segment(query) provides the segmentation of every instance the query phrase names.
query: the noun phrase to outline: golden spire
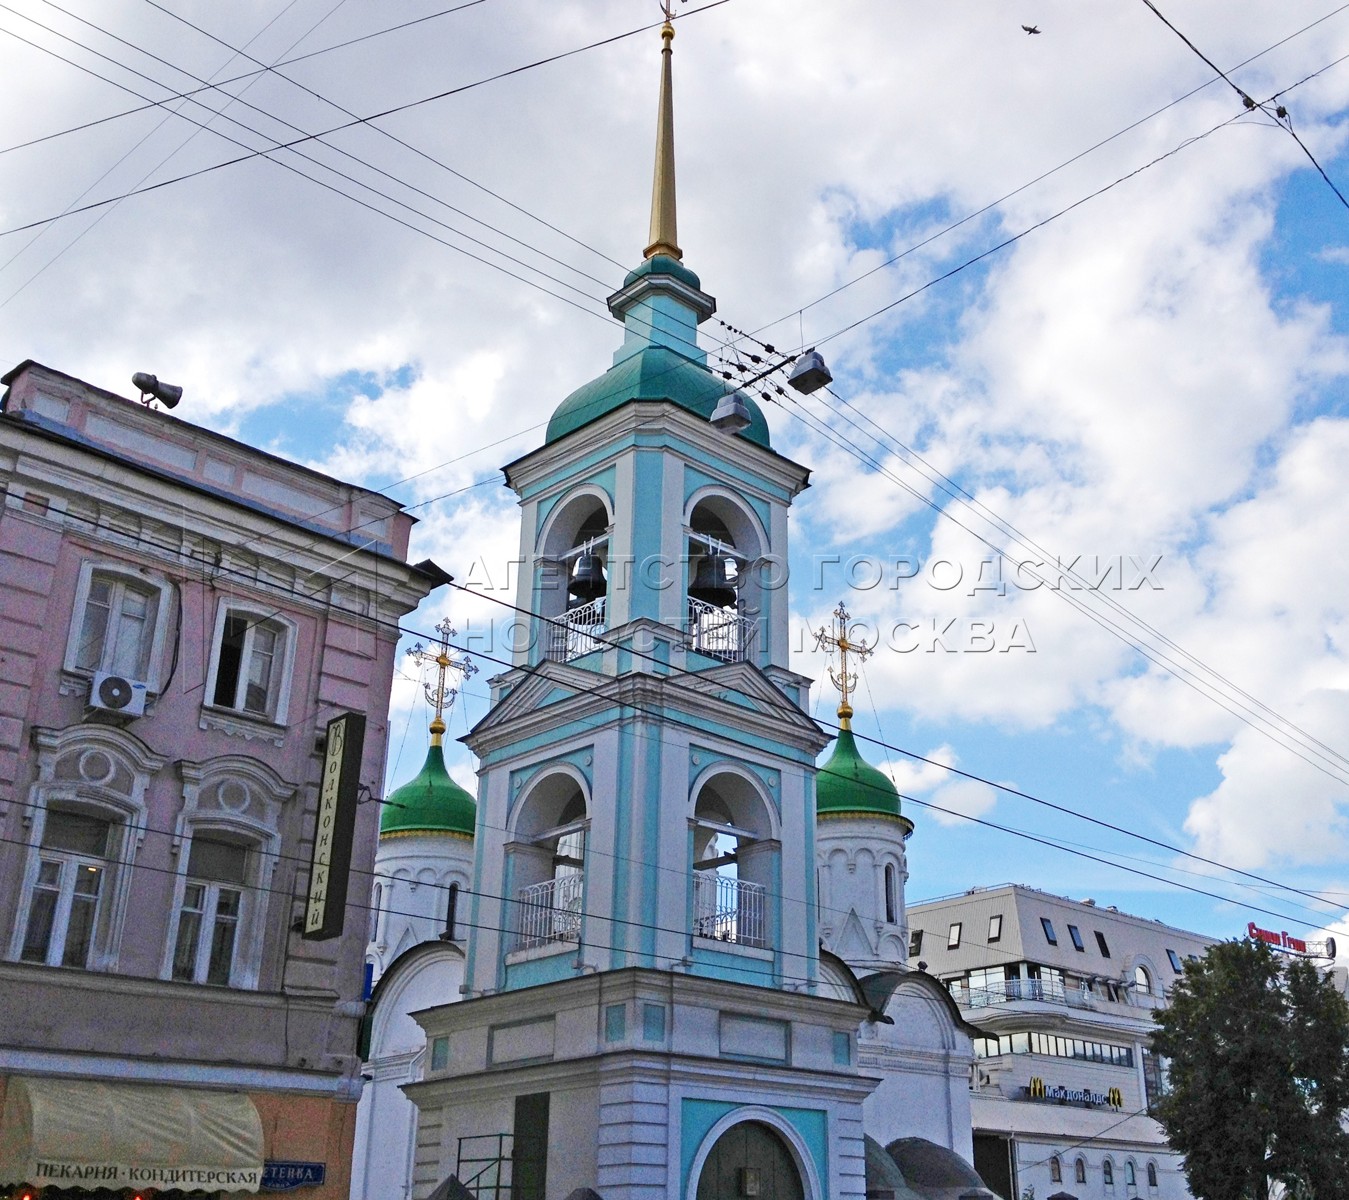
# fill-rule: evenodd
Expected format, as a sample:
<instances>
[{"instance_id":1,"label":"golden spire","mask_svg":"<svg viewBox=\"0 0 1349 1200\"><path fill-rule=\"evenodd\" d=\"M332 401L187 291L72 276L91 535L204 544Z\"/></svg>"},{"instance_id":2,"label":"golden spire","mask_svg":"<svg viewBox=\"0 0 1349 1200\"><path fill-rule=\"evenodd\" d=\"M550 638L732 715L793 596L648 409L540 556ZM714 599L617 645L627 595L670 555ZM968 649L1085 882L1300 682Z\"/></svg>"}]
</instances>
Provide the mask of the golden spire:
<instances>
[{"instance_id":1,"label":"golden spire","mask_svg":"<svg viewBox=\"0 0 1349 1200\"><path fill-rule=\"evenodd\" d=\"M854 711L849 700L850 694L856 686L857 674L848 672L848 654L854 654L858 663L865 661L872 653L874 647L849 639L849 627L850 615L841 601L833 615L834 620L831 626L821 628L816 634L817 649L839 652L839 668L837 672L831 664L828 669L830 677L841 693L841 701L837 710L841 728L851 729L850 719Z\"/></svg>"},{"instance_id":2,"label":"golden spire","mask_svg":"<svg viewBox=\"0 0 1349 1200\"><path fill-rule=\"evenodd\" d=\"M406 652L421 666L429 662L436 664L438 675L436 685L425 684L425 694L435 713L430 728L432 746L440 746L446 727L444 712L452 706L458 689L446 687L446 675L449 670L457 670L463 680L477 673L477 668L468 657L454 658L449 654L451 639L458 633L446 617L434 627L442 635L435 650L428 650L419 642Z\"/></svg>"},{"instance_id":3,"label":"golden spire","mask_svg":"<svg viewBox=\"0 0 1349 1200\"><path fill-rule=\"evenodd\" d=\"M661 31L663 41L662 68L650 230L650 243L643 254L647 260L659 254L683 260L677 240L673 101L672 96L672 41L674 37L670 6L667 0L663 6L666 19Z\"/></svg>"}]
</instances>

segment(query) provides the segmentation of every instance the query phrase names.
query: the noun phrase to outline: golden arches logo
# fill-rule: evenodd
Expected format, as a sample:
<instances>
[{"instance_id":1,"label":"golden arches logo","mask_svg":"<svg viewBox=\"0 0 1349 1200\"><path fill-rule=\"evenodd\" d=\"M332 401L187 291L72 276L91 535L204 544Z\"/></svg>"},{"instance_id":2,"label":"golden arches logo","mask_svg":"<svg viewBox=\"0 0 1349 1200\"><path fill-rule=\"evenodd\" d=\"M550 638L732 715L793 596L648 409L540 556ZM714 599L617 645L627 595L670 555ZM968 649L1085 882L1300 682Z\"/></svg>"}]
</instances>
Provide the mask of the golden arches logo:
<instances>
[{"instance_id":1,"label":"golden arches logo","mask_svg":"<svg viewBox=\"0 0 1349 1200\"><path fill-rule=\"evenodd\" d=\"M1031 1098L1042 1099L1046 1097L1046 1086L1042 1077L1032 1077L1027 1090Z\"/></svg>"},{"instance_id":2,"label":"golden arches logo","mask_svg":"<svg viewBox=\"0 0 1349 1200\"><path fill-rule=\"evenodd\" d=\"M1112 1087L1108 1089L1107 1098L1107 1102L1110 1107L1117 1109L1122 1109L1123 1105L1123 1099L1121 1089L1117 1087Z\"/></svg>"}]
</instances>

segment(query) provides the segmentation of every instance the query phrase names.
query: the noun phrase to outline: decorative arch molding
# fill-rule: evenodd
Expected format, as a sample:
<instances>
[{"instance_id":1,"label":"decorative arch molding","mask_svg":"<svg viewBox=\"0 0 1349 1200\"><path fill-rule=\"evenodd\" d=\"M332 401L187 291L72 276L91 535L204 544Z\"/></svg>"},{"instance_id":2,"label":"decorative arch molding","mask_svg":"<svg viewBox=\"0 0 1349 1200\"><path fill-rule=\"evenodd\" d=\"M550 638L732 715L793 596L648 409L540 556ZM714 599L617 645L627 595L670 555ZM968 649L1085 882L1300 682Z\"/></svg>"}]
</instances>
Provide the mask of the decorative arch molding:
<instances>
[{"instance_id":1,"label":"decorative arch molding","mask_svg":"<svg viewBox=\"0 0 1349 1200\"><path fill-rule=\"evenodd\" d=\"M552 759L538 765L532 769L526 778L515 780L516 793L511 800L510 815L507 822L509 834L514 837L519 835L519 826L522 814L527 814L537 799L541 789L559 776L565 776L575 783L580 790L586 813L588 817L592 808L591 785L588 776L580 767L564 759Z\"/></svg>"},{"instance_id":2,"label":"decorative arch molding","mask_svg":"<svg viewBox=\"0 0 1349 1200\"><path fill-rule=\"evenodd\" d=\"M429 977L433 980L457 966L462 979L465 955L461 948L449 942L423 942L392 958L379 980L368 1002L371 1014L369 1040L366 1059L375 1059L388 1052L401 1052L408 1047L386 1047L390 1026L407 1013L407 994ZM461 998L455 988L448 988L449 1002L456 1002Z\"/></svg>"},{"instance_id":3,"label":"decorative arch molding","mask_svg":"<svg viewBox=\"0 0 1349 1200\"><path fill-rule=\"evenodd\" d=\"M752 563L771 552L771 539L758 515L746 501L732 489L723 485L704 485L695 489L685 501L683 520L686 527L690 525L694 511L701 504L713 501L713 510L727 527L736 545L736 551L742 554ZM723 505L729 506L737 516L734 527L726 522L720 511Z\"/></svg>"},{"instance_id":4,"label":"decorative arch molding","mask_svg":"<svg viewBox=\"0 0 1349 1200\"><path fill-rule=\"evenodd\" d=\"M690 817L695 813L699 797L705 787L720 776L732 776L744 782L751 788L767 818L768 828L762 836L767 839L776 840L780 838L781 830L777 800L772 791L758 774L748 766L732 759L720 759L702 769L692 780L688 797L688 808Z\"/></svg>"},{"instance_id":5,"label":"decorative arch molding","mask_svg":"<svg viewBox=\"0 0 1349 1200\"><path fill-rule=\"evenodd\" d=\"M805 1200L825 1200L827 1194L810 1150L797 1128L774 1109L759 1105L747 1105L732 1110L716 1121L703 1137L690 1163L684 1200L696 1200L701 1175L712 1150L723 1134L741 1123L755 1122L766 1126L781 1138L801 1178Z\"/></svg>"},{"instance_id":6,"label":"decorative arch molding","mask_svg":"<svg viewBox=\"0 0 1349 1200\"><path fill-rule=\"evenodd\" d=\"M176 820L172 851L178 855L185 841L189 842L194 829L207 828L232 833L258 845L265 859L263 884L269 879L279 853L281 840L280 823L286 803L294 797L298 789L261 761L244 755L226 755L200 763L185 761L178 763L183 792L183 806Z\"/></svg>"},{"instance_id":7,"label":"decorative arch molding","mask_svg":"<svg viewBox=\"0 0 1349 1200\"><path fill-rule=\"evenodd\" d=\"M91 723L57 730L36 727L32 735L37 752L38 776L29 788L29 803L21 815L27 849L21 896L32 897L40 865L42 840L49 809L56 806L94 813L113 823L114 834L107 851L108 881L87 965L92 969L115 969L129 896L131 871L147 829L146 793L151 780L168 762L138 738L118 727ZM15 921L9 956L18 958L28 917Z\"/></svg>"},{"instance_id":8,"label":"decorative arch molding","mask_svg":"<svg viewBox=\"0 0 1349 1200\"><path fill-rule=\"evenodd\" d=\"M538 532L535 542L536 554L546 557L554 557L572 548L571 544L564 546L554 545L560 533L558 528L568 510L573 508L578 500L592 498L598 501L605 512L607 528L613 529L615 506L614 499L606 489L595 483L586 482L569 489L553 503Z\"/></svg>"}]
</instances>

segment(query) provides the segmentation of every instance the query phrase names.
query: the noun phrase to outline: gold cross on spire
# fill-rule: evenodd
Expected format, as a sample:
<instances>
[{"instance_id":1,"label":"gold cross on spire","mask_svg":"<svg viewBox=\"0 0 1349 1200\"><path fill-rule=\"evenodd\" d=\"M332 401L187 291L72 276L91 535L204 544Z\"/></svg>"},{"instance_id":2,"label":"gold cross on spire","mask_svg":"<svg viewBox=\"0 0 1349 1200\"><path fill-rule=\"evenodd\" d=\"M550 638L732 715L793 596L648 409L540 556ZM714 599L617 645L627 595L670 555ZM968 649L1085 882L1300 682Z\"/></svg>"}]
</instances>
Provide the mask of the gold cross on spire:
<instances>
[{"instance_id":1,"label":"gold cross on spire","mask_svg":"<svg viewBox=\"0 0 1349 1200\"><path fill-rule=\"evenodd\" d=\"M468 656L451 657L450 644L457 632L447 617L434 626L441 635L438 645L429 650L420 641L408 650L407 654L421 666L434 662L437 668L437 681L434 686L429 683L423 685L427 700L433 706L435 715L430 725L433 746L439 746L446 728L444 713L451 708L459 690L446 685L447 672L453 670L458 672L461 682L477 673L478 669Z\"/></svg>"},{"instance_id":2,"label":"gold cross on spire","mask_svg":"<svg viewBox=\"0 0 1349 1200\"><path fill-rule=\"evenodd\" d=\"M851 729L850 721L853 711L850 701L850 695L857 685L857 673L848 671L848 655L853 654L857 663L863 662L873 654L874 645L870 646L861 640L853 641L849 635L850 615L841 601L833 615L834 619L830 626L820 628L816 634L816 647L831 654L837 650L839 657L839 667L836 671L832 664L828 668L830 678L841 693L841 700L838 710L841 728Z\"/></svg>"}]
</instances>

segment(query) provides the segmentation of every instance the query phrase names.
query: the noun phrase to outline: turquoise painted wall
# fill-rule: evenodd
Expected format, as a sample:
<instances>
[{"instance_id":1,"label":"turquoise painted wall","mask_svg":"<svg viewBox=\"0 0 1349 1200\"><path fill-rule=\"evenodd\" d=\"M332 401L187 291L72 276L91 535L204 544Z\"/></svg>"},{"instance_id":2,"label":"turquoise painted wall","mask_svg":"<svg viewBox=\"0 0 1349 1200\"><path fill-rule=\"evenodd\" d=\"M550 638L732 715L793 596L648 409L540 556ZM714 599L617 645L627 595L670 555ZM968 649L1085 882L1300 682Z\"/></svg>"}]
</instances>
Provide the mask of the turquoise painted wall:
<instances>
[{"instance_id":1,"label":"turquoise painted wall","mask_svg":"<svg viewBox=\"0 0 1349 1200\"><path fill-rule=\"evenodd\" d=\"M681 1109L681 1197L687 1194L693 1160L712 1127L725 1116L743 1106L721 1101L684 1098ZM828 1113L824 1110L765 1105L791 1125L806 1145L817 1174L827 1194L829 1180L828 1167Z\"/></svg>"}]
</instances>

